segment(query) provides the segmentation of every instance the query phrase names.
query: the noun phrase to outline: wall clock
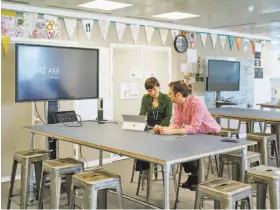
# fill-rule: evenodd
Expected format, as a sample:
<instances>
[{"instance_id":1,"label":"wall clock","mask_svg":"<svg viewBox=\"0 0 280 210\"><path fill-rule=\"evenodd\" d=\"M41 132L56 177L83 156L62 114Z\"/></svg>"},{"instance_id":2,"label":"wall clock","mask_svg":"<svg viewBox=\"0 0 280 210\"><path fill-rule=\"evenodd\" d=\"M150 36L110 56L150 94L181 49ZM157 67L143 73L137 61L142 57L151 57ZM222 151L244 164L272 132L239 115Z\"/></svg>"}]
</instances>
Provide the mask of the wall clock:
<instances>
[{"instance_id":1,"label":"wall clock","mask_svg":"<svg viewBox=\"0 0 280 210\"><path fill-rule=\"evenodd\" d=\"M174 46L176 51L180 53L184 53L188 48L188 39L183 35L177 35L174 41Z\"/></svg>"}]
</instances>

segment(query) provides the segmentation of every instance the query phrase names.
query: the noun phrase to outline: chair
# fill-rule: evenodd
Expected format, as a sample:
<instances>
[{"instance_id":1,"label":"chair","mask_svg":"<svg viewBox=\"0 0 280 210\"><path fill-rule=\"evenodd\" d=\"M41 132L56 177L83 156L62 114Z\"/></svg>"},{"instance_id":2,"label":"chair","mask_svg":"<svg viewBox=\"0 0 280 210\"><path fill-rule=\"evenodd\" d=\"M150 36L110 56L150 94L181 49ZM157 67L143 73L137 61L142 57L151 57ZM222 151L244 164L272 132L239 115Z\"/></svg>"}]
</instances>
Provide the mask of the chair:
<instances>
[{"instance_id":1,"label":"chair","mask_svg":"<svg viewBox=\"0 0 280 210\"><path fill-rule=\"evenodd\" d=\"M240 180L240 170L242 163L242 156L240 151L236 151L238 152L233 152L225 154L220 155L219 159L220 161L220 177L223 177L224 165L227 164L232 165L233 168L232 173L232 179L238 181ZM246 156L246 160L249 168L252 164L256 163L260 164L261 160L260 153L248 151Z\"/></svg>"},{"instance_id":2,"label":"chair","mask_svg":"<svg viewBox=\"0 0 280 210\"><path fill-rule=\"evenodd\" d=\"M197 192L196 191L195 209L199 209L201 207L202 201L203 198L206 197L214 200L214 207L215 209L219 208L224 209L235 209L236 207L236 202L244 199L248 202L249 206L249 210L253 208L253 200L251 190L251 186L248 184L243 183L232 180L231 180L219 178L214 180L204 182L204 183L198 185Z\"/></svg>"},{"instance_id":3,"label":"chair","mask_svg":"<svg viewBox=\"0 0 280 210\"><path fill-rule=\"evenodd\" d=\"M84 190L84 208L87 209L97 209L97 201L98 191L101 190L106 190L111 188L115 188L117 192L118 200L120 209L124 209L123 208L122 189L120 176L112 173L110 173L104 170L94 170L92 171L86 172L73 175L72 181L70 198L71 201L69 207L70 209L74 209L75 205L75 201L74 197L75 191L78 187Z\"/></svg>"},{"instance_id":4,"label":"chair","mask_svg":"<svg viewBox=\"0 0 280 210\"><path fill-rule=\"evenodd\" d=\"M30 179L30 174L31 164L34 164L35 171L36 183L37 194L38 194L40 181L40 177L42 169L42 165L43 161L48 159L48 151L37 149L32 149L34 150L29 150L19 151L15 152L13 159L13 163L11 175L9 192L8 197L7 209L10 209L12 200L17 166L20 162L21 166L21 183L20 200L20 204L19 204L21 209L26 209L27 207L28 192Z\"/></svg>"},{"instance_id":5,"label":"chair","mask_svg":"<svg viewBox=\"0 0 280 210\"><path fill-rule=\"evenodd\" d=\"M265 209L266 201L266 193L268 187L269 193L270 205L270 209L280 209L280 168L273 167L262 165L256 167L248 169L246 172L246 179L257 183L257 209Z\"/></svg>"},{"instance_id":6,"label":"chair","mask_svg":"<svg viewBox=\"0 0 280 210\"><path fill-rule=\"evenodd\" d=\"M43 162L43 169L41 175L40 191L39 196L39 201L38 208L41 209L43 208L43 194L44 192L46 175L50 173L50 208L53 209L59 209L60 198L61 188L61 179L64 174L66 176L67 190L68 202L69 204L70 188L73 174L81 172L84 170L83 162L77 160L72 158L62 158L60 159L48 160Z\"/></svg>"},{"instance_id":7,"label":"chair","mask_svg":"<svg viewBox=\"0 0 280 210\"><path fill-rule=\"evenodd\" d=\"M253 133L247 134L247 139L249 140L258 142L258 148L257 152L260 152L262 156L262 164L264 165L268 165L268 145L271 144L271 150L275 152L276 156L276 162L278 167L280 166L279 163L278 145L277 144L276 135L271 134L267 133L255 132L257 133Z\"/></svg>"}]
</instances>

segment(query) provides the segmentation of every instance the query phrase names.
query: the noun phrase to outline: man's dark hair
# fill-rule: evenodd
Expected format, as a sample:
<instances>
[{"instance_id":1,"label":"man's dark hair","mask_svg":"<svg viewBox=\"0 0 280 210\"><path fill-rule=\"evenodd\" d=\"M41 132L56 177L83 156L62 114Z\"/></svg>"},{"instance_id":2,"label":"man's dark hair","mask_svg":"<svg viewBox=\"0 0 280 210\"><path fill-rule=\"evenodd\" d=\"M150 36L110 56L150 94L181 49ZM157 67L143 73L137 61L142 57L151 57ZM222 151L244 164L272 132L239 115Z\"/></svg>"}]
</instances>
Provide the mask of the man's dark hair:
<instances>
[{"instance_id":1,"label":"man's dark hair","mask_svg":"<svg viewBox=\"0 0 280 210\"><path fill-rule=\"evenodd\" d=\"M173 90L175 96L178 92L182 94L183 97L186 97L192 93L192 91L190 87L183 81L173 81L175 82L171 82L169 85L169 88L170 86Z\"/></svg>"},{"instance_id":2,"label":"man's dark hair","mask_svg":"<svg viewBox=\"0 0 280 210\"><path fill-rule=\"evenodd\" d=\"M159 87L160 85L158 81L155 77L152 77L148 78L145 82L145 89L147 90L152 89L156 86Z\"/></svg>"}]
</instances>

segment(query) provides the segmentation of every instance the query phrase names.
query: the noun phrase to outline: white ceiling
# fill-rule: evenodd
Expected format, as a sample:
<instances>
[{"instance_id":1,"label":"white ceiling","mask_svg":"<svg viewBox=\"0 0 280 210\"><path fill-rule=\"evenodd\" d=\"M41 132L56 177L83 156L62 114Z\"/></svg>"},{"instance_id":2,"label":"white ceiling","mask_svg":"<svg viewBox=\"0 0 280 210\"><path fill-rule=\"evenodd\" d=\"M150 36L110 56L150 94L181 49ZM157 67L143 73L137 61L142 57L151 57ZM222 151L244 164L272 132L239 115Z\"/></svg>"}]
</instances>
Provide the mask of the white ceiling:
<instances>
[{"instance_id":1,"label":"white ceiling","mask_svg":"<svg viewBox=\"0 0 280 210\"><path fill-rule=\"evenodd\" d=\"M154 20L160 20L160 19L152 17L153 15L170 12L185 12L200 15L200 17L174 21L168 21L170 22L187 25L191 26L234 31L266 36L270 36L275 43L279 42L279 50L280 48L280 0L113 0L115 1L125 3L134 4L133 6L112 11L105 11L82 8L76 5L92 1L90 0L6 0L6 2L12 2L27 3L34 6L38 6L63 8L92 11L102 13L111 14L115 16L131 17ZM253 4L254 7L254 11L250 13L246 9Z\"/></svg>"}]
</instances>

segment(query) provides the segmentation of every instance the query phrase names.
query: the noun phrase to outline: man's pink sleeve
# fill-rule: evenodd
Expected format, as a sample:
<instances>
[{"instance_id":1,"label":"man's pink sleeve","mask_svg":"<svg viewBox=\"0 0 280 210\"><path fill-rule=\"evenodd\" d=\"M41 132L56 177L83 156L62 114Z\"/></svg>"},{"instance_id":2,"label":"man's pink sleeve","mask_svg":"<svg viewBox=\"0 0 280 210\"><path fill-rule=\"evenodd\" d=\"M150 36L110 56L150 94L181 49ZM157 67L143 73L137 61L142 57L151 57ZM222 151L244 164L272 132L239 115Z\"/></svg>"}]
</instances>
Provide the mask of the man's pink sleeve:
<instances>
[{"instance_id":1,"label":"man's pink sleeve","mask_svg":"<svg viewBox=\"0 0 280 210\"><path fill-rule=\"evenodd\" d=\"M175 111L174 118L170 126L174 128L181 128L183 124L183 120L182 113L181 113L177 104L175 104L174 111Z\"/></svg>"},{"instance_id":2,"label":"man's pink sleeve","mask_svg":"<svg viewBox=\"0 0 280 210\"><path fill-rule=\"evenodd\" d=\"M202 103L198 103L193 107L192 114L193 114L191 122L189 125L185 125L186 134L189 133L197 133L199 130L201 126L204 115L206 110L206 106Z\"/></svg>"}]
</instances>

